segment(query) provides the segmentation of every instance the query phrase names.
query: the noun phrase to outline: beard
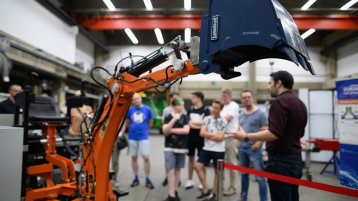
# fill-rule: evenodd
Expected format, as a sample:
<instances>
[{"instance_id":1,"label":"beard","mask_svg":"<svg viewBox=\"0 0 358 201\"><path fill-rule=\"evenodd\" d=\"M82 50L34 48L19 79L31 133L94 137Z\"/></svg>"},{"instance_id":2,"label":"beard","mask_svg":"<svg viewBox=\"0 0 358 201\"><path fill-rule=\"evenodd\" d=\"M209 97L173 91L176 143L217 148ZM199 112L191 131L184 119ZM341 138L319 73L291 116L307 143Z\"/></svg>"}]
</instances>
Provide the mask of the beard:
<instances>
[{"instance_id":1,"label":"beard","mask_svg":"<svg viewBox=\"0 0 358 201\"><path fill-rule=\"evenodd\" d=\"M278 96L278 90L279 89L275 88L270 91L272 99L273 98L274 98Z\"/></svg>"}]
</instances>

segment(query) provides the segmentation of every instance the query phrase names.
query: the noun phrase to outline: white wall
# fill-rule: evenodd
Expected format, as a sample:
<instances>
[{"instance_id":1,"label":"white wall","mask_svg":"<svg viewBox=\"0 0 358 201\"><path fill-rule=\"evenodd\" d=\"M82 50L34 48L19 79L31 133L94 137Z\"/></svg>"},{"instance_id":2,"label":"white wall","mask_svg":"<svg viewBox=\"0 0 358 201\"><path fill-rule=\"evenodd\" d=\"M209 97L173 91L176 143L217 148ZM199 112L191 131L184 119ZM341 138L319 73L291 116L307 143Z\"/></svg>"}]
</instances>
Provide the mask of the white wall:
<instances>
[{"instance_id":1,"label":"white wall","mask_svg":"<svg viewBox=\"0 0 358 201\"><path fill-rule=\"evenodd\" d=\"M78 28L69 26L46 9L34 0L0 0L0 30L9 34L44 51L49 53L74 65L75 60L76 40L76 36L78 32Z\"/></svg>"},{"instance_id":2,"label":"white wall","mask_svg":"<svg viewBox=\"0 0 358 201\"><path fill-rule=\"evenodd\" d=\"M320 48L309 48L308 50L310 55L312 64L316 72L315 76L311 75L309 72L304 70L301 66L298 66L292 62L280 59L265 59L256 61L256 67L257 81L262 82L268 82L270 73L280 70L286 70L291 73L292 73L295 79L295 82L325 82L325 74L326 72L324 63L319 60ZM160 46L136 46L114 46L110 47L110 58L105 61L105 67L113 72L114 67L117 62L122 58L128 56L130 51L134 55L146 55L158 48ZM213 73L206 75L201 74L189 76L183 79L189 81L206 81L229 82L248 82L248 68L249 64L247 62L242 65L233 69L242 73L242 76L229 80L223 80L219 74ZM170 62L167 62L158 68L164 67L170 64ZM271 61L275 61L272 69L269 63ZM130 64L128 59L125 66L129 66ZM182 58L186 58L186 56Z\"/></svg>"},{"instance_id":3,"label":"white wall","mask_svg":"<svg viewBox=\"0 0 358 201\"><path fill-rule=\"evenodd\" d=\"M358 73L358 40L355 41L337 50L337 77L341 77L348 76L353 74Z\"/></svg>"},{"instance_id":4,"label":"white wall","mask_svg":"<svg viewBox=\"0 0 358 201\"><path fill-rule=\"evenodd\" d=\"M77 34L76 41L76 48L77 46L75 53L75 62L78 63L82 63L84 67L84 70L85 72L91 69L95 62L94 56L95 54L95 45L87 38L82 34L80 33L81 34Z\"/></svg>"},{"instance_id":5,"label":"white wall","mask_svg":"<svg viewBox=\"0 0 358 201\"><path fill-rule=\"evenodd\" d=\"M269 75L271 72L275 72L280 70L284 70L289 72L293 75L295 82L325 82L325 76L326 72L325 65L319 58L320 53L321 49L319 48L307 48L311 59L311 63L314 69L315 69L316 75L311 75L309 71L304 70L301 66L298 66L294 63L286 60L280 59L265 59L257 61L256 64L257 81L262 82L266 82L270 79ZM270 61L274 61L274 65L271 67L269 63Z\"/></svg>"}]
</instances>

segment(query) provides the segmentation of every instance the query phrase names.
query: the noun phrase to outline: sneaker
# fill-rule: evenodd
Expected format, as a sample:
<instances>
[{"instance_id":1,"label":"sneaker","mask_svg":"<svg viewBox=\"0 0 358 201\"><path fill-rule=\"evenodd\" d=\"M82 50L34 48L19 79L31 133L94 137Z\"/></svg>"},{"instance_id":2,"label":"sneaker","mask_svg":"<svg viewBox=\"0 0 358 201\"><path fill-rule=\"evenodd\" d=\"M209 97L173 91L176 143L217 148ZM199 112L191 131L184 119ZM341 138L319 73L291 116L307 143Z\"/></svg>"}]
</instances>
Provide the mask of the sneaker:
<instances>
[{"instance_id":1,"label":"sneaker","mask_svg":"<svg viewBox=\"0 0 358 201\"><path fill-rule=\"evenodd\" d=\"M188 180L185 186L185 189L190 189L194 187L195 182L192 180Z\"/></svg>"},{"instance_id":2,"label":"sneaker","mask_svg":"<svg viewBox=\"0 0 358 201\"><path fill-rule=\"evenodd\" d=\"M200 196L197 197L197 200L200 201L206 200L211 198L212 196L212 195L210 190L209 189L207 193L203 193L203 191Z\"/></svg>"},{"instance_id":3,"label":"sneaker","mask_svg":"<svg viewBox=\"0 0 358 201\"><path fill-rule=\"evenodd\" d=\"M116 180L112 181L113 183L113 187L115 188L119 188L120 186L120 182Z\"/></svg>"},{"instance_id":4,"label":"sneaker","mask_svg":"<svg viewBox=\"0 0 358 201\"><path fill-rule=\"evenodd\" d=\"M217 199L216 194L212 194L212 196L209 200L208 198L208 201L217 201Z\"/></svg>"},{"instance_id":5,"label":"sneaker","mask_svg":"<svg viewBox=\"0 0 358 201\"><path fill-rule=\"evenodd\" d=\"M134 187L139 185L139 180L138 179L134 179L131 185L130 186L130 187Z\"/></svg>"},{"instance_id":6,"label":"sneaker","mask_svg":"<svg viewBox=\"0 0 358 201\"><path fill-rule=\"evenodd\" d=\"M151 181L149 179L148 181L147 179L146 184L145 186L150 189L154 189L154 187Z\"/></svg>"},{"instance_id":7,"label":"sneaker","mask_svg":"<svg viewBox=\"0 0 358 201\"><path fill-rule=\"evenodd\" d=\"M177 191L175 191L175 195L176 201L181 201L180 197L179 196Z\"/></svg>"},{"instance_id":8,"label":"sneaker","mask_svg":"<svg viewBox=\"0 0 358 201\"><path fill-rule=\"evenodd\" d=\"M230 196L236 194L236 190L232 187L230 187L225 191L224 192L224 196Z\"/></svg>"},{"instance_id":9,"label":"sneaker","mask_svg":"<svg viewBox=\"0 0 358 201\"><path fill-rule=\"evenodd\" d=\"M202 190L203 188L202 184L200 183L198 186L199 190Z\"/></svg>"},{"instance_id":10,"label":"sneaker","mask_svg":"<svg viewBox=\"0 0 358 201\"><path fill-rule=\"evenodd\" d=\"M167 177L166 177L162 183L163 188L164 187L168 184Z\"/></svg>"},{"instance_id":11,"label":"sneaker","mask_svg":"<svg viewBox=\"0 0 358 201\"><path fill-rule=\"evenodd\" d=\"M177 201L176 197L171 197L169 194L168 197L164 200L162 201Z\"/></svg>"}]
</instances>

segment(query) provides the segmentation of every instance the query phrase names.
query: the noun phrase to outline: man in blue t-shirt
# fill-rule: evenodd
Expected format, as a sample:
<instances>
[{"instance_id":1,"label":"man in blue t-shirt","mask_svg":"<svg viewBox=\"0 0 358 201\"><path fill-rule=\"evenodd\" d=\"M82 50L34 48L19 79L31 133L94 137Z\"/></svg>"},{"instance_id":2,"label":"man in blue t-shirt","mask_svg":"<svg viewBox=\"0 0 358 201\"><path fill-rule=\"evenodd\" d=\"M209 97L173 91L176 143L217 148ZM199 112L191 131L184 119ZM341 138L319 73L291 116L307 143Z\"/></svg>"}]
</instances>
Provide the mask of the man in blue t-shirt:
<instances>
[{"instance_id":1,"label":"man in blue t-shirt","mask_svg":"<svg viewBox=\"0 0 358 201\"><path fill-rule=\"evenodd\" d=\"M242 128L247 132L255 132L267 129L268 119L267 115L265 111L258 108L254 103L254 98L252 92L249 90L245 90L241 92L241 102L245 107L244 111L240 113L239 118L239 122ZM239 156L240 166L246 167L250 167L250 164L252 164L253 168L257 170L263 170L263 160L262 147L263 141L241 141L238 150ZM249 176L247 173L241 173L242 176L241 181L241 192L239 200L245 201L248 200ZM259 188L260 201L267 201L267 183L266 178L261 177L257 177Z\"/></svg>"},{"instance_id":2,"label":"man in blue t-shirt","mask_svg":"<svg viewBox=\"0 0 358 201\"><path fill-rule=\"evenodd\" d=\"M138 162L137 160L138 156L142 156L144 161L144 168L146 179L146 187L153 189L154 187L152 183L149 178L150 169L149 152L149 142L148 144L149 130L153 124L153 115L152 111L150 107L142 104L142 99L139 93L134 93L132 101L134 105L130 107L121 133L125 133L124 132L127 126L129 128L129 132L128 136L129 142L128 151L128 155L132 157L132 166L135 177L131 185L133 187L139 185L138 166Z\"/></svg>"}]
</instances>

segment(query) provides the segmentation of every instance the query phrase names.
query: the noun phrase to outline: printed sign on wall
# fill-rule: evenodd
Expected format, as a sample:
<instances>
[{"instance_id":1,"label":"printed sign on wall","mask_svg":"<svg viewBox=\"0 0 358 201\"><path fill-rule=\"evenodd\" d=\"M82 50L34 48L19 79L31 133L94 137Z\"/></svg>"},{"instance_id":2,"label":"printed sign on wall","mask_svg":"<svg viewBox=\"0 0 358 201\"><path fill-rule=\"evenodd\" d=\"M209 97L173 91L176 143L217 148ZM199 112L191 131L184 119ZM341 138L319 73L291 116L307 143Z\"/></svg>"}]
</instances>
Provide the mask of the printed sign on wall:
<instances>
[{"instance_id":1,"label":"printed sign on wall","mask_svg":"<svg viewBox=\"0 0 358 201\"><path fill-rule=\"evenodd\" d=\"M338 125L340 148L340 164L341 168L339 177L341 185L343 185L351 188L358 189L358 131L357 133L358 127L358 79L351 79L345 80L336 81L336 85L338 100Z\"/></svg>"}]
</instances>

